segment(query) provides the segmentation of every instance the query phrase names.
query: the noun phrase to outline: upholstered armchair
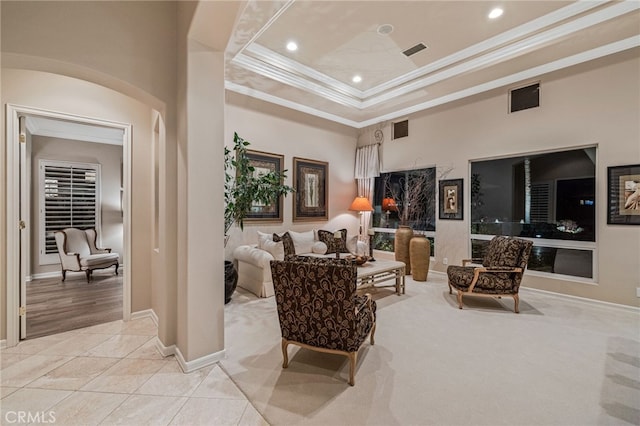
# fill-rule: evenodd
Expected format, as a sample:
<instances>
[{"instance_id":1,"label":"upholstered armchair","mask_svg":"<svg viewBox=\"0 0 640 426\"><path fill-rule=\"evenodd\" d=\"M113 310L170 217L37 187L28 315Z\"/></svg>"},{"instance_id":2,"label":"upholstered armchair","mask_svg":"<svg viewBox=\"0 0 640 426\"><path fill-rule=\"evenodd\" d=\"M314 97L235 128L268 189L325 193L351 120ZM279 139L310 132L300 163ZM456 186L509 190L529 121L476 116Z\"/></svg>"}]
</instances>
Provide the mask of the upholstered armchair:
<instances>
[{"instance_id":1,"label":"upholstered armchair","mask_svg":"<svg viewBox=\"0 0 640 426\"><path fill-rule=\"evenodd\" d=\"M501 236L497 236L490 241L483 259L466 259L462 261L463 266L456 266L452 265L447 268L448 282L450 295L454 287L457 291L457 299L460 309L462 309L462 296L467 295L497 297L508 296L514 298L514 312L519 313L519 298L518 293L522 277L527 265L533 242L524 239ZM481 263L482 267L465 266L469 263Z\"/></svg>"},{"instance_id":2,"label":"upholstered armchair","mask_svg":"<svg viewBox=\"0 0 640 426\"><path fill-rule=\"evenodd\" d=\"M83 230L75 228L67 228L60 231L56 231L54 234L61 262L62 272L62 281L66 280L66 271L73 271L77 272L82 271L86 272L87 282L90 282L92 278L92 271L96 269L103 269L111 266L115 266L115 274L118 275L119 257L118 253L111 253L111 248L105 248L101 249L96 247L97 233L95 229L89 229Z\"/></svg>"},{"instance_id":3,"label":"upholstered armchair","mask_svg":"<svg viewBox=\"0 0 640 426\"><path fill-rule=\"evenodd\" d=\"M294 344L306 349L343 355L349 359L350 365L349 384L353 387L358 350L369 335L373 346L376 323L376 304L369 295L356 295L356 266L351 262L344 260L317 258L299 256L283 261L271 261L271 268L278 314L282 338L283 368L288 368L288 359L287 348L289 344Z\"/></svg>"}]
</instances>

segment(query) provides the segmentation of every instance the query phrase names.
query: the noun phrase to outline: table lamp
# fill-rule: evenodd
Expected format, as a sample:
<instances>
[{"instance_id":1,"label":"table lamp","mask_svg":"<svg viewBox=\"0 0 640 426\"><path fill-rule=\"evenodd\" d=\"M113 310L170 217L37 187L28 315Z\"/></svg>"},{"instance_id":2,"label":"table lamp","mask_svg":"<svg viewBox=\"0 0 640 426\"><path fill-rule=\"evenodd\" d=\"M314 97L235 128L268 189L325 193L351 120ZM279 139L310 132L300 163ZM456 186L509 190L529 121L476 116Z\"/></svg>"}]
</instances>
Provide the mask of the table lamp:
<instances>
[{"instance_id":1,"label":"table lamp","mask_svg":"<svg viewBox=\"0 0 640 426\"><path fill-rule=\"evenodd\" d=\"M397 205L394 199L392 198L384 198L382 201L382 209L385 213L386 217L385 223L388 228L389 226L389 216L391 211L397 211L398 209Z\"/></svg>"}]
</instances>

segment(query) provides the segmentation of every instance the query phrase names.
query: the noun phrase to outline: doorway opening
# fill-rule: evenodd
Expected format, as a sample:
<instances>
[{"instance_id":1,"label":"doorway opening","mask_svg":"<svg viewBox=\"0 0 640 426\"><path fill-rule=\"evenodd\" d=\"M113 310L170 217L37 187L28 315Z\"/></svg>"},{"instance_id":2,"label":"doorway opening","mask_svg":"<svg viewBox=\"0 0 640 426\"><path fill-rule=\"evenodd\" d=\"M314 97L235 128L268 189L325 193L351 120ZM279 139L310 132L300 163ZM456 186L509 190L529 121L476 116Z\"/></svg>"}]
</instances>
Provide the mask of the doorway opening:
<instances>
[{"instance_id":1,"label":"doorway opening","mask_svg":"<svg viewBox=\"0 0 640 426\"><path fill-rule=\"evenodd\" d=\"M7 263L7 343L10 347L19 341L120 319L128 320L131 312L130 277L127 268L130 264L130 215L129 208L131 149L131 125L55 112L7 105L8 152L7 229L8 256ZM117 276L112 268L93 271L90 283L86 272L66 272L64 281L54 231L69 228L97 229L96 245L101 248L110 247L119 257L121 266Z\"/></svg>"}]
</instances>

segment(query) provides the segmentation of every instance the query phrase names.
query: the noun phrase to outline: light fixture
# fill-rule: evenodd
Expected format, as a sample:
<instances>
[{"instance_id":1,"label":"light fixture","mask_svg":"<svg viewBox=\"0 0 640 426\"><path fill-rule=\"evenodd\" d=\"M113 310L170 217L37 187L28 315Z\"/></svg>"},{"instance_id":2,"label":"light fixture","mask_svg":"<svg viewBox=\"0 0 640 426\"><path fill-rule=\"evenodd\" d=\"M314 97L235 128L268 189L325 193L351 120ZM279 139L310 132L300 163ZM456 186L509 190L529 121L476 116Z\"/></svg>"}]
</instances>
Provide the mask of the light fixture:
<instances>
[{"instance_id":1,"label":"light fixture","mask_svg":"<svg viewBox=\"0 0 640 426\"><path fill-rule=\"evenodd\" d=\"M385 198L383 198L382 203L382 209L385 213L386 216L385 221L385 226L389 228L389 220L390 212L393 211L398 211L398 208L396 203L394 199L389 197Z\"/></svg>"},{"instance_id":2,"label":"light fixture","mask_svg":"<svg viewBox=\"0 0 640 426\"><path fill-rule=\"evenodd\" d=\"M286 46L287 50L292 51L296 51L298 48L298 44L293 41L289 41Z\"/></svg>"},{"instance_id":3,"label":"light fixture","mask_svg":"<svg viewBox=\"0 0 640 426\"><path fill-rule=\"evenodd\" d=\"M352 79L353 82L356 83L360 83L362 81L362 77L359 75L355 75Z\"/></svg>"},{"instance_id":4,"label":"light fixture","mask_svg":"<svg viewBox=\"0 0 640 426\"><path fill-rule=\"evenodd\" d=\"M369 212L374 210L368 198L363 196L357 196L354 200L348 210L359 212L360 216L359 235L359 240L362 240L362 212Z\"/></svg>"},{"instance_id":5,"label":"light fixture","mask_svg":"<svg viewBox=\"0 0 640 426\"><path fill-rule=\"evenodd\" d=\"M489 13L488 17L491 19L495 19L499 17L503 14L503 9L499 8L495 8Z\"/></svg>"}]
</instances>

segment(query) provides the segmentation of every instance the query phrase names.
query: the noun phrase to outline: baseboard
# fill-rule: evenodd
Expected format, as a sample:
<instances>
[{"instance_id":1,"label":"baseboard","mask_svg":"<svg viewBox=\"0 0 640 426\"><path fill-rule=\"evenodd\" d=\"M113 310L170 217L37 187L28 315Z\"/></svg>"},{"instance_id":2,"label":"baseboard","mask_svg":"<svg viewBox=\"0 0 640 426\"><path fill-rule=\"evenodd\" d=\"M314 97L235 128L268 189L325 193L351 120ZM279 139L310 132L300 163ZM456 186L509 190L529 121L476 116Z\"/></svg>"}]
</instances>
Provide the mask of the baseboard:
<instances>
[{"instance_id":1,"label":"baseboard","mask_svg":"<svg viewBox=\"0 0 640 426\"><path fill-rule=\"evenodd\" d=\"M4 349L7 348L7 343L6 339L2 339L1 341L0 339L0 349Z\"/></svg>"},{"instance_id":2,"label":"baseboard","mask_svg":"<svg viewBox=\"0 0 640 426\"><path fill-rule=\"evenodd\" d=\"M570 299L591 304L614 308L636 313L640 312L640 308L632 306L620 304L593 299L570 295L562 293L555 292L533 288L520 286L520 290L529 291L557 297Z\"/></svg>"},{"instance_id":3,"label":"baseboard","mask_svg":"<svg viewBox=\"0 0 640 426\"><path fill-rule=\"evenodd\" d=\"M191 361L186 361L183 356L179 349L176 346L175 351L175 355L178 362L180 366L184 373L189 373L191 372L207 366L212 365L225 358L225 351L224 349L218 352L211 354L205 356Z\"/></svg>"},{"instance_id":4,"label":"baseboard","mask_svg":"<svg viewBox=\"0 0 640 426\"><path fill-rule=\"evenodd\" d=\"M155 337L155 344L156 348L164 358L165 357L171 356L176 354L176 347L175 345L165 346L161 341L159 337Z\"/></svg>"},{"instance_id":5,"label":"baseboard","mask_svg":"<svg viewBox=\"0 0 640 426\"><path fill-rule=\"evenodd\" d=\"M58 269L58 271L34 274L31 275L26 277L26 281L29 282L36 279L40 279L57 277L61 277L61 273Z\"/></svg>"},{"instance_id":6,"label":"baseboard","mask_svg":"<svg viewBox=\"0 0 640 426\"><path fill-rule=\"evenodd\" d=\"M131 315L130 320L135 320L145 318L151 318L155 325L158 326L159 322L159 318L153 310L154 309L147 309L142 311L132 312Z\"/></svg>"}]
</instances>

